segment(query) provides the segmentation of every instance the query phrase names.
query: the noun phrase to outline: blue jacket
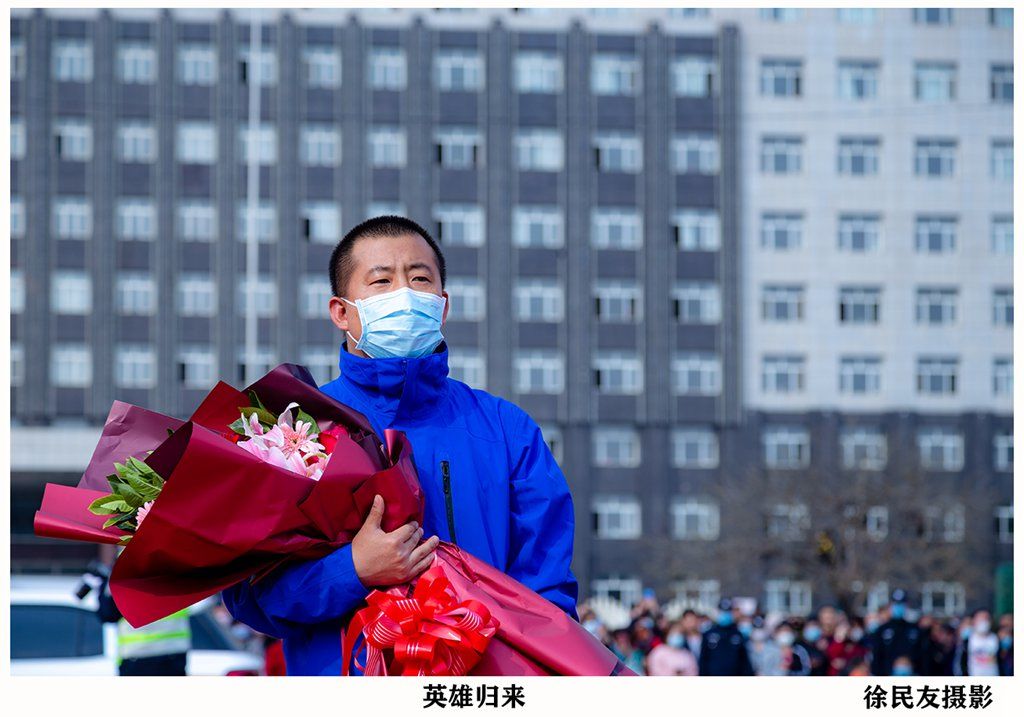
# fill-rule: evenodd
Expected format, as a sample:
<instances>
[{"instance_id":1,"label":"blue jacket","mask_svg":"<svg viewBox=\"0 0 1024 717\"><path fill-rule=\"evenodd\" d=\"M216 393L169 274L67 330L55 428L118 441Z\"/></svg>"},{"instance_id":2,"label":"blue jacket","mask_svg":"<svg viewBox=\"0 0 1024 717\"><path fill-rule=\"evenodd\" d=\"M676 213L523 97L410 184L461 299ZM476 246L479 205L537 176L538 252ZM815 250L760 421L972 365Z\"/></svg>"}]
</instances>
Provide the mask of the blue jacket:
<instances>
[{"instance_id":1,"label":"blue jacket","mask_svg":"<svg viewBox=\"0 0 1024 717\"><path fill-rule=\"evenodd\" d=\"M424 539L437 534L523 583L575 618L578 584L570 568L574 528L573 505L567 482L545 443L537 425L519 406L448 377L448 348L443 342L433 354L418 358L362 358L340 349L340 378L321 386L323 392L364 414L381 438L386 427L404 431L409 440L425 497ZM224 602L234 617L260 632L282 638L289 675L338 675L341 671L341 629L349 615L369 593L354 571L350 545L323 558L291 564L252 586L247 580L223 592Z\"/></svg>"}]
</instances>

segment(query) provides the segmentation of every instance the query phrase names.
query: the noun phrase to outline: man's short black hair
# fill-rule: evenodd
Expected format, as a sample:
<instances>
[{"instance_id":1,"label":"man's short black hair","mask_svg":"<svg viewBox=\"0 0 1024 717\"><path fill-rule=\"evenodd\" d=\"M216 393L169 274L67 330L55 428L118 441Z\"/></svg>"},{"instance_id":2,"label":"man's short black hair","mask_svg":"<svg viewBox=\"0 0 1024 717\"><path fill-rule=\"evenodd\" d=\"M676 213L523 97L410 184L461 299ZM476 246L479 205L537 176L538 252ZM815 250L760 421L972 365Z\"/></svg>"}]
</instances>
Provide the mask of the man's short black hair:
<instances>
[{"instance_id":1,"label":"man's short black hair","mask_svg":"<svg viewBox=\"0 0 1024 717\"><path fill-rule=\"evenodd\" d=\"M335 247L330 258L329 272L332 294L341 297L346 289L352 272L352 251L357 241L364 238L377 238L396 237L406 234L416 234L424 238L435 254L437 260L442 289L445 285L446 277L445 260L439 247L427 230L417 223L407 218L394 215L382 215L365 220L350 230Z\"/></svg>"}]
</instances>

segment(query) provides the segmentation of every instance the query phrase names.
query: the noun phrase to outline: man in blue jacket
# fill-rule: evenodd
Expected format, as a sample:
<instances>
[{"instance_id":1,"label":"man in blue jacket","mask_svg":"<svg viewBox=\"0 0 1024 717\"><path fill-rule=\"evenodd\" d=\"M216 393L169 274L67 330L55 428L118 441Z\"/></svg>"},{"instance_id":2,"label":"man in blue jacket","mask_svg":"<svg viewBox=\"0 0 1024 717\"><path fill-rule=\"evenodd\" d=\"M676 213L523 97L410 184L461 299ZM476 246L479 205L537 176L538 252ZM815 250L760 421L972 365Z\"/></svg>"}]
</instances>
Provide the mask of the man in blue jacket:
<instances>
[{"instance_id":1,"label":"man in blue jacket","mask_svg":"<svg viewBox=\"0 0 1024 717\"><path fill-rule=\"evenodd\" d=\"M517 405L448 377L448 351L440 330L449 310L443 254L426 230L409 219L391 216L370 219L352 229L333 250L329 271L333 295L328 306L332 321L347 337L340 350L340 377L320 387L322 391L365 415L381 438L386 427L403 431L410 440L426 504L423 526L412 522L386 534L379 525L384 506L380 496L353 542L320 559L293 563L251 586L247 580L223 592L224 602L235 618L264 633L282 638L289 675L337 675L341 673L341 628L371 590L407 582L428 568L439 540L450 541L528 586L576 619L577 582L570 568L574 526L573 504L566 480L550 452L536 423Z\"/></svg>"}]
</instances>

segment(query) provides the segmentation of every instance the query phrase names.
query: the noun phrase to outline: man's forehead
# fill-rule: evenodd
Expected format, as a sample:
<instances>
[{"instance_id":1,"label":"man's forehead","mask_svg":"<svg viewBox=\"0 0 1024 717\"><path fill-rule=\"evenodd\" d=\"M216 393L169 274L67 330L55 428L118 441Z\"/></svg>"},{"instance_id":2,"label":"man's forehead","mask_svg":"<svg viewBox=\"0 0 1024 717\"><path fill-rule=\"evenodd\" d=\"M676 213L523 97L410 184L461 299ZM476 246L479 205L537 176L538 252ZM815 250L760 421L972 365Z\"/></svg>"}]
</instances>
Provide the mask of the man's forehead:
<instances>
[{"instance_id":1,"label":"man's forehead","mask_svg":"<svg viewBox=\"0 0 1024 717\"><path fill-rule=\"evenodd\" d=\"M425 239L417 234L409 233L397 236L375 237L363 237L356 242L352 250L352 256L356 271L366 271L377 267L406 268L415 264L423 264L432 269L436 268L437 262L432 249Z\"/></svg>"}]
</instances>

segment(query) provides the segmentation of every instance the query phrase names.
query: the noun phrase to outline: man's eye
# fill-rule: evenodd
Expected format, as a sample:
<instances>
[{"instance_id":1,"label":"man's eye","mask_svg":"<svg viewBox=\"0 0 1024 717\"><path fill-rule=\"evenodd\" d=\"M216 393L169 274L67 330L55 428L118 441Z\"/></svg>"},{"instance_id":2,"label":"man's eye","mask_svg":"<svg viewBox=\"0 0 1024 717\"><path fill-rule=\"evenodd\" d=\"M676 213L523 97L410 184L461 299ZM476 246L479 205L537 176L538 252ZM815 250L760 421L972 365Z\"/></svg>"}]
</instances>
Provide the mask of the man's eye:
<instances>
[{"instance_id":1,"label":"man's eye","mask_svg":"<svg viewBox=\"0 0 1024 717\"><path fill-rule=\"evenodd\" d=\"M431 280L427 277L423 276L417 276L419 277L414 277L414 281L419 280L420 280L428 282Z\"/></svg>"},{"instance_id":2,"label":"man's eye","mask_svg":"<svg viewBox=\"0 0 1024 717\"><path fill-rule=\"evenodd\" d=\"M376 280L372 282L372 284L376 284L387 283L389 282L389 280L385 278L384 278Z\"/></svg>"}]
</instances>

